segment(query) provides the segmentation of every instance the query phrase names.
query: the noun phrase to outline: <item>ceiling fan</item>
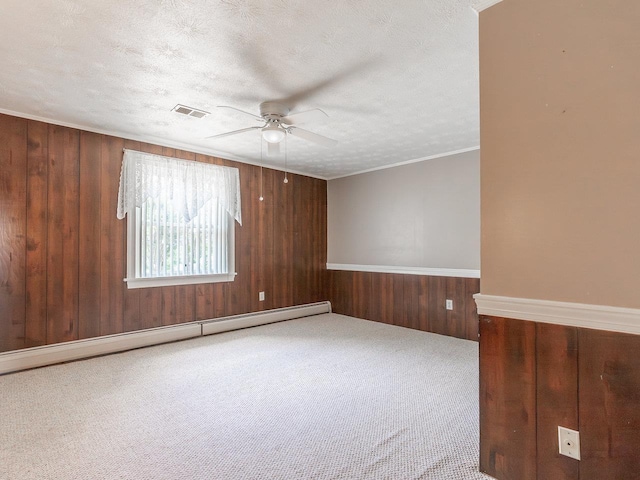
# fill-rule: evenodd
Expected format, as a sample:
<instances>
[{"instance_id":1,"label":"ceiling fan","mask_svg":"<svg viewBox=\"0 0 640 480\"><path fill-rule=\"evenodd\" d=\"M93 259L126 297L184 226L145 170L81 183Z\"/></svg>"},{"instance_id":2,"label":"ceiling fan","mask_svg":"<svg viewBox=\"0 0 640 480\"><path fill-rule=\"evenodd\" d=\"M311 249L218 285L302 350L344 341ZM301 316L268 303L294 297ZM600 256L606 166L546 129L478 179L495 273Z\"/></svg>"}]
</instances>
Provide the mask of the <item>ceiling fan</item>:
<instances>
[{"instance_id":1,"label":"ceiling fan","mask_svg":"<svg viewBox=\"0 0 640 480\"><path fill-rule=\"evenodd\" d=\"M260 104L260 116L229 106L220 106L216 107L234 110L263 123L261 126L254 126L207 137L209 139L216 139L261 129L262 137L268 144L268 155L277 155L280 150L280 142L289 134L323 146L330 147L336 145L337 141L301 128L298 126L307 123L327 121L328 115L320 109L316 109L290 114L289 108L281 102L269 101Z\"/></svg>"}]
</instances>

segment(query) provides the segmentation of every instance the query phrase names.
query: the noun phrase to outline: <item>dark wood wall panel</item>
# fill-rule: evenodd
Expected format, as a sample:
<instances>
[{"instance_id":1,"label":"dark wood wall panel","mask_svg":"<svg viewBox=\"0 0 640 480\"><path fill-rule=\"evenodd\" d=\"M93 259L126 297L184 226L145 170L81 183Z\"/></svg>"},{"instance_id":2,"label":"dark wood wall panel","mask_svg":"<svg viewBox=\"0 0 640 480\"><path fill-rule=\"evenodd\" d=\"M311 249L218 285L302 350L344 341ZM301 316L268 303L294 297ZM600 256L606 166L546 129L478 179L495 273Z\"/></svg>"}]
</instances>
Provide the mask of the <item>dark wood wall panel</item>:
<instances>
[{"instance_id":1,"label":"dark wood wall panel","mask_svg":"<svg viewBox=\"0 0 640 480\"><path fill-rule=\"evenodd\" d=\"M262 256L260 248L262 243L259 240L253 241L246 239L244 243L248 246L248 270L250 273L249 304L250 311L257 311L261 310L261 303L256 292L260 292L260 265ZM252 232L258 231L259 225L259 201L253 197L248 203L249 208L245 210L250 212L249 218L245 220L247 228L245 231ZM249 180L249 191L254 192L258 191L259 187L259 169L247 166L245 175ZM294 293L294 298L302 298L297 296ZM305 303L301 299L299 303Z\"/></svg>"},{"instance_id":2,"label":"dark wood wall panel","mask_svg":"<svg viewBox=\"0 0 640 480\"><path fill-rule=\"evenodd\" d=\"M608 478L615 479L640 479L640 336L584 329L580 329L579 334L580 353L579 360L579 398L581 445L580 480L592 480Z\"/></svg>"},{"instance_id":3,"label":"dark wood wall panel","mask_svg":"<svg viewBox=\"0 0 640 480\"><path fill-rule=\"evenodd\" d=\"M640 479L640 345L640 336L581 328L482 316L480 322L480 469L501 480L565 480ZM558 455L557 426L563 426L580 431L581 461Z\"/></svg>"},{"instance_id":4,"label":"dark wood wall panel","mask_svg":"<svg viewBox=\"0 0 640 480\"><path fill-rule=\"evenodd\" d=\"M398 312L402 311L403 299L403 292L404 284L402 275L388 274L371 274L371 294L369 299L370 305L369 319L375 321L391 324L394 324L394 313L397 309ZM374 292L378 292L378 295L373 295Z\"/></svg>"},{"instance_id":5,"label":"dark wood wall panel","mask_svg":"<svg viewBox=\"0 0 640 480\"><path fill-rule=\"evenodd\" d=\"M447 277L446 282L446 298L453 300L454 310L445 310L446 316L446 324L449 330L449 335L460 338L464 338L467 334L466 317L465 319L467 298L466 291L466 278ZM469 301L473 301L471 298Z\"/></svg>"},{"instance_id":6,"label":"dark wood wall panel","mask_svg":"<svg viewBox=\"0 0 640 480\"><path fill-rule=\"evenodd\" d=\"M50 125L48 145L49 154L48 195L47 272L47 344L78 339L79 287L79 147L79 130Z\"/></svg>"},{"instance_id":7,"label":"dark wood wall panel","mask_svg":"<svg viewBox=\"0 0 640 480\"><path fill-rule=\"evenodd\" d=\"M79 201L79 256L80 260L79 277L79 313L78 338L88 338L100 335L100 323L94 320L101 317L99 295L101 285L100 266L100 242L95 240L100 238L101 219L100 214L100 199L102 139L100 135L86 132L80 132L80 149L79 153L80 169L79 198L83 200Z\"/></svg>"},{"instance_id":8,"label":"dark wood wall panel","mask_svg":"<svg viewBox=\"0 0 640 480\"><path fill-rule=\"evenodd\" d=\"M437 332L441 334L448 334L452 329L447 323L447 313L445 307L445 302L447 298L447 277L429 277L430 302L428 307L429 311L428 313L430 321L430 325L434 332ZM477 324L477 315L475 318ZM477 334L475 339L473 340L477 340Z\"/></svg>"},{"instance_id":9,"label":"dark wood wall panel","mask_svg":"<svg viewBox=\"0 0 640 480\"><path fill-rule=\"evenodd\" d=\"M332 270L329 274L329 297L334 312L355 317L461 338L477 341L478 335L478 318L473 295L479 292L479 279L436 277L418 275L359 272ZM454 303L454 311L445 310L445 299L452 299Z\"/></svg>"},{"instance_id":10,"label":"dark wood wall panel","mask_svg":"<svg viewBox=\"0 0 640 480\"><path fill-rule=\"evenodd\" d=\"M406 307L403 312L403 318L402 325L409 328L426 331L431 331L428 320L429 291L428 284L429 277L412 275L404 275L403 280L404 293L403 293L404 303Z\"/></svg>"},{"instance_id":11,"label":"dark wood wall panel","mask_svg":"<svg viewBox=\"0 0 640 480\"><path fill-rule=\"evenodd\" d=\"M293 250L295 254L295 261L293 265L293 291L295 297L305 299L305 303L312 303L320 300L317 295L323 282L322 275L326 266L321 263L326 261L325 256L320 253L326 251L326 188L321 184L308 177L297 177L288 179L292 189L294 198L303 200L294 202L293 207L294 222L293 241ZM306 225L304 219L315 222L311 225ZM308 268L309 262L314 268Z\"/></svg>"},{"instance_id":12,"label":"dark wood wall panel","mask_svg":"<svg viewBox=\"0 0 640 480\"><path fill-rule=\"evenodd\" d=\"M261 233L261 237L257 240L259 245L258 256L269 258L274 258L274 231L273 227L274 209L274 178L275 171L265 168L258 170L258 185L256 193L258 200L258 229ZM274 267L273 262L259 262L258 270L259 282L259 291L266 291L267 279L273 278L274 272ZM270 294L265 296L265 300L260 302L260 310L268 310L274 308L275 303L273 289L270 289ZM255 202L255 198L249 200ZM263 200L259 201L261 195Z\"/></svg>"},{"instance_id":13,"label":"dark wood wall panel","mask_svg":"<svg viewBox=\"0 0 640 480\"><path fill-rule=\"evenodd\" d=\"M263 168L262 185L264 201L260 203L260 168L209 156L7 116L0 115L0 351L4 351L236 314L327 300L326 249L326 181L290 174L288 184L283 184L283 172ZM239 168L242 192L243 226L236 226L236 277L235 282L171 287L161 287L129 290L126 285L126 220L116 219L117 198L123 151L125 147L135 150ZM266 301L259 302L258 291L265 291Z\"/></svg>"},{"instance_id":14,"label":"dark wood wall panel","mask_svg":"<svg viewBox=\"0 0 640 480\"><path fill-rule=\"evenodd\" d=\"M327 224L327 202L327 189L326 185L314 181L314 198L317 199L314 203L314 223L320 234L313 236L313 251L314 279L312 292L314 301L320 301L321 299L317 292L323 292L328 299L328 289L326 263L327 261L327 243L328 239Z\"/></svg>"},{"instance_id":15,"label":"dark wood wall panel","mask_svg":"<svg viewBox=\"0 0 640 480\"><path fill-rule=\"evenodd\" d=\"M234 282L227 285L227 300L233 300L228 306L230 314L236 314L259 310L257 279L258 272L254 275L252 271L252 260L251 256L257 253L250 238L251 231L256 203L255 199L243 207L243 227L236 230L236 271L241 278L245 278L246 282L242 283ZM239 164L241 187L243 191L254 191L253 172L256 168L245 164Z\"/></svg>"},{"instance_id":16,"label":"dark wood wall panel","mask_svg":"<svg viewBox=\"0 0 640 480\"><path fill-rule=\"evenodd\" d=\"M274 243L273 254L274 276L279 278L279 282L273 285L273 295L275 304L286 304L290 302L291 293L293 284L293 272L289 261L294 253L293 250L293 238L292 223L294 214L292 193L291 188L283 188L284 173L276 171L272 177L274 192L282 189L282 194L274 198L274 212L279 212L274 217Z\"/></svg>"},{"instance_id":17,"label":"dark wood wall panel","mask_svg":"<svg viewBox=\"0 0 640 480\"><path fill-rule=\"evenodd\" d=\"M26 240L27 236L25 215L27 198L27 123L24 119L16 121L9 117L0 116L0 330L0 348L4 350L19 348L25 343L25 330L26 298L25 283L26 261Z\"/></svg>"},{"instance_id":18,"label":"dark wood wall panel","mask_svg":"<svg viewBox=\"0 0 640 480\"><path fill-rule=\"evenodd\" d=\"M27 125L28 131L28 165L26 227L27 234L26 267L26 301L25 324L25 346L36 346L46 343L47 331L47 270L48 196L48 125L43 123L28 121Z\"/></svg>"},{"instance_id":19,"label":"dark wood wall panel","mask_svg":"<svg viewBox=\"0 0 640 480\"><path fill-rule=\"evenodd\" d=\"M347 315L352 315L354 311L353 304L353 280L356 272L344 271L329 271L329 299L332 305L332 311L336 313Z\"/></svg>"},{"instance_id":20,"label":"dark wood wall panel","mask_svg":"<svg viewBox=\"0 0 640 480\"><path fill-rule=\"evenodd\" d=\"M466 333L465 338L477 340L479 332L479 326L478 317L475 299L473 297L474 294L480 292L480 279L476 278L472 279L468 279L465 283L465 290L466 294L465 303L465 311Z\"/></svg>"},{"instance_id":21,"label":"dark wood wall panel","mask_svg":"<svg viewBox=\"0 0 640 480\"><path fill-rule=\"evenodd\" d=\"M480 454L480 470L498 479L511 480L536 479L536 371L535 366L536 343L535 326L533 322L517 321L501 318L480 316L480 355L479 362L481 374L480 379L480 429L481 433Z\"/></svg>"},{"instance_id":22,"label":"dark wood wall panel","mask_svg":"<svg viewBox=\"0 0 640 480\"><path fill-rule=\"evenodd\" d=\"M573 480L579 478L578 464L575 460L559 454L558 433L557 427L561 426L579 431L577 398L578 392L578 329L556 325L537 323L536 328L537 430L537 466L538 478Z\"/></svg>"},{"instance_id":23,"label":"dark wood wall panel","mask_svg":"<svg viewBox=\"0 0 640 480\"><path fill-rule=\"evenodd\" d=\"M102 138L101 158L100 215L101 228L100 233L100 272L101 276L100 287L100 309L101 313L100 328L100 334L104 335L125 332L125 324L124 313L125 309L124 296L126 285L122 282L125 276L125 246L126 242L125 233L125 222L117 219L113 211L117 206L117 196L122 155L122 150L125 144L123 139L107 136ZM127 322L128 328L135 329L135 322Z\"/></svg>"}]
</instances>

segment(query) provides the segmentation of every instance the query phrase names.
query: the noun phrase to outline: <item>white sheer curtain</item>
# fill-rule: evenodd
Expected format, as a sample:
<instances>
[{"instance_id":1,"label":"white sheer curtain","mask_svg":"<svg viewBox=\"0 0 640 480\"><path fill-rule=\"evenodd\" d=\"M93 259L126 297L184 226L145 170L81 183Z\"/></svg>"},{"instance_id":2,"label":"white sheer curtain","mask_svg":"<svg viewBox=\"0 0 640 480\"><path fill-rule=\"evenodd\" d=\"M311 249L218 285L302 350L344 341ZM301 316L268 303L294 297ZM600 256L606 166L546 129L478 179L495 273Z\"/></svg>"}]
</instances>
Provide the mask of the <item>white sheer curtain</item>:
<instances>
[{"instance_id":1,"label":"white sheer curtain","mask_svg":"<svg viewBox=\"0 0 640 480\"><path fill-rule=\"evenodd\" d=\"M174 207L183 217L185 221L189 222L198 215L199 209L210 200L217 200L218 205L241 225L241 206L239 172L237 168L220 166L166 157L129 150L125 150L122 165L118 197L117 218L122 219L136 207L141 207L148 199L162 196L171 200Z\"/></svg>"}]
</instances>

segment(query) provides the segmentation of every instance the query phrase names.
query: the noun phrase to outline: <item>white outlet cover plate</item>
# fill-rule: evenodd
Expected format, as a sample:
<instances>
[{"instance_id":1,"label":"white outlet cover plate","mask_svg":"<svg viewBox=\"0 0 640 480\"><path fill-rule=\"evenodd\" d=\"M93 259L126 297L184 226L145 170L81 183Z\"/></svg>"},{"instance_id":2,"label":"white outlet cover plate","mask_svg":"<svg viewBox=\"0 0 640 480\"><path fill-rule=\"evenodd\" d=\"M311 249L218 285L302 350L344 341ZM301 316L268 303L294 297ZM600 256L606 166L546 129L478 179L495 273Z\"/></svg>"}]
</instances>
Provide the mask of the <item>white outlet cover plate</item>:
<instances>
[{"instance_id":1,"label":"white outlet cover plate","mask_svg":"<svg viewBox=\"0 0 640 480\"><path fill-rule=\"evenodd\" d=\"M448 310L453 310L453 300L447 299L445 303L445 308Z\"/></svg>"},{"instance_id":2,"label":"white outlet cover plate","mask_svg":"<svg viewBox=\"0 0 640 480\"><path fill-rule=\"evenodd\" d=\"M559 452L561 454L575 459L580 461L580 447L579 432L565 427L558 426Z\"/></svg>"}]
</instances>

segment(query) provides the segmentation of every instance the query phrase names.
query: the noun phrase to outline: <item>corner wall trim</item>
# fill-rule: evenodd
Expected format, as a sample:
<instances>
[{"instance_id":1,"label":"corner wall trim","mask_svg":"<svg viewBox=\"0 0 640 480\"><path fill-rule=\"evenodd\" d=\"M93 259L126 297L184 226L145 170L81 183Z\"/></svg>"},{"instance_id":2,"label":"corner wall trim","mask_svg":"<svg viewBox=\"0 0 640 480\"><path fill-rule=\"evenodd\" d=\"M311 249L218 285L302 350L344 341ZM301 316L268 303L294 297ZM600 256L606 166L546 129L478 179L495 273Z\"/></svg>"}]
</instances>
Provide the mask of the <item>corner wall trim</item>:
<instances>
[{"instance_id":1,"label":"corner wall trim","mask_svg":"<svg viewBox=\"0 0 640 480\"><path fill-rule=\"evenodd\" d=\"M432 276L470 278L480 278L480 270L466 269L432 268L378 265L367 265L347 264L327 263L327 270L337 270L367 272L382 273L403 274Z\"/></svg>"},{"instance_id":2,"label":"corner wall trim","mask_svg":"<svg viewBox=\"0 0 640 480\"><path fill-rule=\"evenodd\" d=\"M13 372L113 353L212 334L314 315L331 312L330 302L317 303L251 313L149 329L67 342L0 353L0 375Z\"/></svg>"},{"instance_id":3,"label":"corner wall trim","mask_svg":"<svg viewBox=\"0 0 640 480\"><path fill-rule=\"evenodd\" d=\"M640 309L542 300L475 294L474 298L478 308L478 314L561 325L640 335Z\"/></svg>"}]
</instances>

